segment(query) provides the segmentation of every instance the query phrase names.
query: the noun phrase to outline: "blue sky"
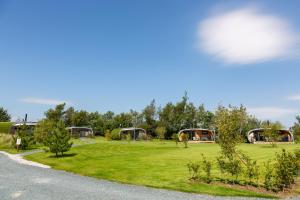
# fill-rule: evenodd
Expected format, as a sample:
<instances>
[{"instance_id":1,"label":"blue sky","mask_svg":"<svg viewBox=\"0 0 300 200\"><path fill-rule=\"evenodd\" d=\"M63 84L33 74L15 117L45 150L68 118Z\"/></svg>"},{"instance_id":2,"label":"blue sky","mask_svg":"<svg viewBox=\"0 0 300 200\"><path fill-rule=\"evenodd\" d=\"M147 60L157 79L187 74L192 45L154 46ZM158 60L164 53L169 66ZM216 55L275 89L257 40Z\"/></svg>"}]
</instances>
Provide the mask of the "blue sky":
<instances>
[{"instance_id":1,"label":"blue sky","mask_svg":"<svg viewBox=\"0 0 300 200\"><path fill-rule=\"evenodd\" d=\"M140 110L154 98L159 106L171 101L176 102L187 91L191 101L197 104L204 103L211 111L221 104L246 105L251 113L263 119L280 120L288 127L293 123L295 115L300 114L300 65L299 53L300 15L299 10L300 2L296 0L284 1L206 1L157 0L137 1L70 1L31 1L0 1L0 51L1 87L0 106L6 107L15 119L28 113L31 120L37 120L43 116L43 112L58 102L65 101L76 108L102 112L111 110L117 113L133 109Z\"/></svg>"}]
</instances>

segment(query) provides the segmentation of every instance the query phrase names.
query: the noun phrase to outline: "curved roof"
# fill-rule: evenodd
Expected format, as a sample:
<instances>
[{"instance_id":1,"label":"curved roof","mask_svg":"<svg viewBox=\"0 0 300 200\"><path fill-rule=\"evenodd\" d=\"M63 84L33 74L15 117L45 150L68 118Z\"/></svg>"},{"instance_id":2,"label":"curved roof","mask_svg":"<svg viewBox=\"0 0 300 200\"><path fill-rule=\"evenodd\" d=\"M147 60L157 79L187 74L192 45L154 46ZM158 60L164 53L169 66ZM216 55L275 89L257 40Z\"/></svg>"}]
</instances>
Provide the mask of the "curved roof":
<instances>
[{"instance_id":1,"label":"curved roof","mask_svg":"<svg viewBox=\"0 0 300 200\"><path fill-rule=\"evenodd\" d=\"M36 126L37 124L37 122L20 122L22 123L17 123L12 126L16 127L23 126L23 125L32 126Z\"/></svg>"},{"instance_id":2,"label":"curved roof","mask_svg":"<svg viewBox=\"0 0 300 200\"><path fill-rule=\"evenodd\" d=\"M79 127L71 126L73 127L69 127L65 128L68 130L73 129L85 129L92 130L92 128L88 127Z\"/></svg>"},{"instance_id":3,"label":"curved roof","mask_svg":"<svg viewBox=\"0 0 300 200\"><path fill-rule=\"evenodd\" d=\"M183 129L178 132L181 133L185 131L198 131L196 130L201 131L209 131L213 133L214 133L214 131L209 129L197 128L192 128L188 129Z\"/></svg>"},{"instance_id":4,"label":"curved roof","mask_svg":"<svg viewBox=\"0 0 300 200\"><path fill-rule=\"evenodd\" d=\"M257 129L253 129L249 131L248 130L247 137L248 141L251 142L251 138L250 135L252 132L259 131L263 131L271 128L255 128ZM280 131L288 133L292 138L292 142L294 139L294 137L292 133L288 130L282 129L277 130Z\"/></svg>"},{"instance_id":5,"label":"curved roof","mask_svg":"<svg viewBox=\"0 0 300 200\"><path fill-rule=\"evenodd\" d=\"M146 132L145 129L141 128L135 128L131 127L133 128L123 128L119 131L129 131L142 130Z\"/></svg>"}]
</instances>

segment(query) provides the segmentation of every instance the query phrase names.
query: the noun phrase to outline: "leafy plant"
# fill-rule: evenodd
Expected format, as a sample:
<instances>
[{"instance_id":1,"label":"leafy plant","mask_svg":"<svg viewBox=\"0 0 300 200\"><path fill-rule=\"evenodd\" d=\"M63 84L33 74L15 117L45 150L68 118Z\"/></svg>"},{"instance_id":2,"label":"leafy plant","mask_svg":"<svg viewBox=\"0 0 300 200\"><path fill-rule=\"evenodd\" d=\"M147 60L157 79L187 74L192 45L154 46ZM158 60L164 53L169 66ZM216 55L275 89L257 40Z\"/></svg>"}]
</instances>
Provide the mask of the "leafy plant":
<instances>
[{"instance_id":1,"label":"leafy plant","mask_svg":"<svg viewBox=\"0 0 300 200\"><path fill-rule=\"evenodd\" d=\"M272 166L270 161L269 161L265 163L265 167L264 180L264 188L268 190L274 190L274 174L273 176L274 171L273 164Z\"/></svg>"},{"instance_id":2,"label":"leafy plant","mask_svg":"<svg viewBox=\"0 0 300 200\"><path fill-rule=\"evenodd\" d=\"M22 150L25 150L30 148L34 143L34 138L30 131L29 132L28 125L27 127L24 123L18 130L17 129L16 136L13 137L13 146L16 146L16 143L17 139L21 139L21 144L20 146Z\"/></svg>"},{"instance_id":3,"label":"leafy plant","mask_svg":"<svg viewBox=\"0 0 300 200\"><path fill-rule=\"evenodd\" d=\"M212 180L211 173L212 165L213 165L211 161L209 160L202 154L202 169L205 173L204 181L207 183L210 183Z\"/></svg>"},{"instance_id":4,"label":"leafy plant","mask_svg":"<svg viewBox=\"0 0 300 200\"><path fill-rule=\"evenodd\" d=\"M179 138L177 133L175 133L172 135L172 139L176 144L176 146L178 146Z\"/></svg>"},{"instance_id":5,"label":"leafy plant","mask_svg":"<svg viewBox=\"0 0 300 200\"><path fill-rule=\"evenodd\" d=\"M112 136L110 130L106 130L104 135L106 140L108 140L108 141L112 139Z\"/></svg>"},{"instance_id":6,"label":"leafy plant","mask_svg":"<svg viewBox=\"0 0 300 200\"><path fill-rule=\"evenodd\" d=\"M287 188L291 187L291 185L295 183L295 176L297 175L298 171L295 155L289 152L287 152L284 148L281 153L281 154L276 153L276 162L274 166L275 176L275 185L278 190L284 190L282 189Z\"/></svg>"},{"instance_id":7,"label":"leafy plant","mask_svg":"<svg viewBox=\"0 0 300 200\"><path fill-rule=\"evenodd\" d=\"M166 128L164 127L158 127L155 129L155 133L158 137L160 141L161 139L161 141L165 139Z\"/></svg>"},{"instance_id":8,"label":"leafy plant","mask_svg":"<svg viewBox=\"0 0 300 200\"><path fill-rule=\"evenodd\" d=\"M195 162L191 162L187 164L188 170L190 175L190 179L193 180L197 180L199 177L200 164Z\"/></svg>"},{"instance_id":9,"label":"leafy plant","mask_svg":"<svg viewBox=\"0 0 300 200\"><path fill-rule=\"evenodd\" d=\"M63 157L63 153L69 151L72 145L72 141L70 144L69 140L71 139L70 133L66 130L64 122L61 120L57 122L54 127L48 135L45 141L45 145L48 147L49 147L50 152L55 153L56 157L58 157L58 153L62 153L61 154Z\"/></svg>"}]
</instances>

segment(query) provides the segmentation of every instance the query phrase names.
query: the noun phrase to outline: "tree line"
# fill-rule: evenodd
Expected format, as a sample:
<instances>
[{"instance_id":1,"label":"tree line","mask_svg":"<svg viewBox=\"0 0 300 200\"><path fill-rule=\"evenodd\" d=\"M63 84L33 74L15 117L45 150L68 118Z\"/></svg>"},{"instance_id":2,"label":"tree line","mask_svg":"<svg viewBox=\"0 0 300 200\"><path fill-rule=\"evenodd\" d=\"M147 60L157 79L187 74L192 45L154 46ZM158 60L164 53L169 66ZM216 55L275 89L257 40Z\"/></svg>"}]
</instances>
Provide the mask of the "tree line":
<instances>
[{"instance_id":1,"label":"tree line","mask_svg":"<svg viewBox=\"0 0 300 200\"><path fill-rule=\"evenodd\" d=\"M118 128L135 127L144 128L148 134L154 137L158 137L155 130L158 128L164 128L165 132L165 139L171 139L172 135L179 132L179 130L189 128L202 128L214 130L218 133L218 129L216 126L217 119L216 114L222 110L225 106L218 106L215 112L210 111L205 108L204 103L197 106L192 102L190 102L186 93L181 99L181 100L175 103L170 102L163 106L157 106L157 105L154 99L141 111L130 110L129 112L124 112L117 114L111 111L108 111L104 113L96 112L90 112L83 110L77 110L73 107L66 108L65 104L56 105L58 106L45 112L45 118L57 120L59 118L64 122L66 127L73 126L84 126L91 127L97 135L103 135L107 130L111 131ZM247 113L246 107L242 105L238 107L242 113L241 124L244 119L240 132L245 138L248 131L255 128L264 127L276 127L280 130L284 126L279 122L262 121ZM300 137L300 116L296 116L296 121L292 128L291 128L296 138ZM11 117L4 108L0 108L0 121L10 121Z\"/></svg>"}]
</instances>

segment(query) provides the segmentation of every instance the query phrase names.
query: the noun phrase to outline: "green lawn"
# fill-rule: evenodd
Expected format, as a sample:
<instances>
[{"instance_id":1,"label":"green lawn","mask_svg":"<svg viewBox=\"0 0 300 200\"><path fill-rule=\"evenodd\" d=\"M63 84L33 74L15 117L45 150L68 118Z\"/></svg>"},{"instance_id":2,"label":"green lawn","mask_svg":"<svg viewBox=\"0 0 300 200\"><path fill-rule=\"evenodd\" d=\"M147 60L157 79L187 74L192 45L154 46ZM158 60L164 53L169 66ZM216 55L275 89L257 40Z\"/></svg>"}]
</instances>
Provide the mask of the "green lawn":
<instances>
[{"instance_id":1,"label":"green lawn","mask_svg":"<svg viewBox=\"0 0 300 200\"><path fill-rule=\"evenodd\" d=\"M39 162L51 166L56 169L65 170L83 175L125 183L178 190L188 192L203 193L216 195L245 196L267 197L269 195L263 194L259 194L251 191L236 189L215 185L211 185L199 183L190 183L188 180L188 173L186 165L189 161L194 161L201 160L201 152L207 157L214 160L220 150L218 144L190 144L188 149L183 148L182 144L177 147L174 142L168 141L163 143L158 141L146 142L133 142L129 143L122 141L106 141L97 137L95 144L84 145L73 147L66 157L58 158L53 157L53 154L47 153L39 153L27 156L27 159ZM285 148L291 151L300 147L300 145L280 145L276 148L271 148L270 145L259 145L243 144L238 147L253 158L257 159L261 163L270 159L274 158L275 152ZM212 173L216 176L219 176L218 171L215 166Z\"/></svg>"}]
</instances>

